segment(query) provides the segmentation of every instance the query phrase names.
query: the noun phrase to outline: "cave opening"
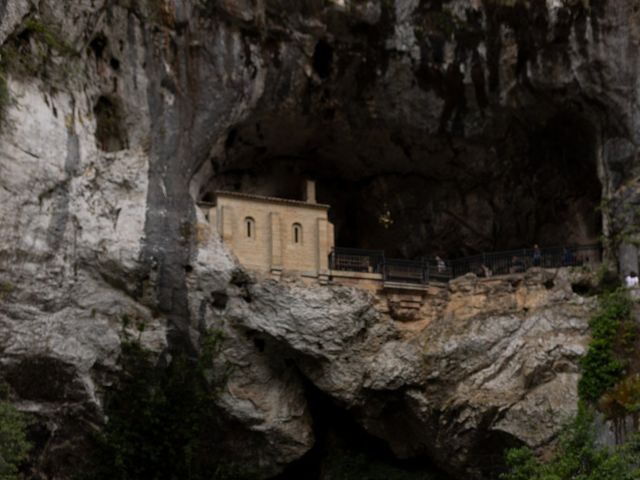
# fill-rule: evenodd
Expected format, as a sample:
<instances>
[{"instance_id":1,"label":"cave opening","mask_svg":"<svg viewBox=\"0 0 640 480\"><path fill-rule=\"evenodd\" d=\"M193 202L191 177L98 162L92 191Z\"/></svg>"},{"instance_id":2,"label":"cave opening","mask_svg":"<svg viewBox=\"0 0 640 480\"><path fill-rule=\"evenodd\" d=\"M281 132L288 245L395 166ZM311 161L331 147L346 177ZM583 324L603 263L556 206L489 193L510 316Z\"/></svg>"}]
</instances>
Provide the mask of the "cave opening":
<instances>
[{"instance_id":1,"label":"cave opening","mask_svg":"<svg viewBox=\"0 0 640 480\"><path fill-rule=\"evenodd\" d=\"M474 455L468 457L474 466L472 468L478 472L480 478L493 479L498 479L509 472L510 468L506 460L506 453L508 450L525 447L523 443L511 434L503 431L494 430L485 433L476 443L477 447Z\"/></svg>"},{"instance_id":2,"label":"cave opening","mask_svg":"<svg viewBox=\"0 0 640 480\"><path fill-rule=\"evenodd\" d=\"M333 49L325 40L319 40L315 47L313 58L313 67L315 71L321 79L325 79L329 77L331 72L331 67L333 59Z\"/></svg>"},{"instance_id":3,"label":"cave opening","mask_svg":"<svg viewBox=\"0 0 640 480\"><path fill-rule=\"evenodd\" d=\"M113 70L118 71L120 68L120 62L117 58L113 57L111 57L110 61L110 65Z\"/></svg>"},{"instance_id":4,"label":"cave opening","mask_svg":"<svg viewBox=\"0 0 640 480\"><path fill-rule=\"evenodd\" d=\"M597 166L597 138L595 126L580 112L560 109L540 120L514 115L503 122L508 125L499 135L457 139L437 134L427 135L417 127L380 125L367 119L354 119L349 125L343 120L312 119L302 116L264 116L233 127L226 140L224 157L212 159L208 177L199 181L198 199L211 201L218 189L300 200L304 178L311 178L317 181L317 201L331 205L330 219L335 226L335 245L343 247L384 250L389 257L413 259L438 255L449 258L479 253L530 247L535 244L543 246L559 246L597 243L600 239L602 218L598 210L602 189Z\"/></svg>"},{"instance_id":5,"label":"cave opening","mask_svg":"<svg viewBox=\"0 0 640 480\"><path fill-rule=\"evenodd\" d=\"M531 240L539 239L543 242L555 244L570 243L593 243L599 241L602 220L599 210L602 186L597 173L597 156L596 133L593 127L582 118L570 113L564 112L551 118L541 127L534 129L530 137L528 156L530 160L523 173L531 180L523 183L529 192L524 196L530 198L525 210L528 216L525 224L519 226L523 234L528 234Z\"/></svg>"},{"instance_id":6,"label":"cave opening","mask_svg":"<svg viewBox=\"0 0 640 480\"><path fill-rule=\"evenodd\" d=\"M89 44L89 47L93 52L96 58L100 59L108 44L108 40L103 33L99 33L93 38Z\"/></svg>"},{"instance_id":7,"label":"cave opening","mask_svg":"<svg viewBox=\"0 0 640 480\"><path fill-rule=\"evenodd\" d=\"M124 121L124 115L121 103L117 98L105 96L100 96L94 107L94 113L96 120L96 130L95 132L96 144L99 149L106 152L115 152L127 148L128 141Z\"/></svg>"},{"instance_id":8,"label":"cave opening","mask_svg":"<svg viewBox=\"0 0 640 480\"><path fill-rule=\"evenodd\" d=\"M298 480L302 478L309 480L321 480L335 478L365 478L371 480L388 480L394 478L401 478L405 480L447 480L451 479L442 472L427 458L416 458L403 460L397 459L385 442L367 432L354 418L352 414L340 407L325 393L320 390L309 381L305 380L305 392L313 422L315 442L311 450L300 459L289 465L283 473L271 480Z\"/></svg>"}]
</instances>

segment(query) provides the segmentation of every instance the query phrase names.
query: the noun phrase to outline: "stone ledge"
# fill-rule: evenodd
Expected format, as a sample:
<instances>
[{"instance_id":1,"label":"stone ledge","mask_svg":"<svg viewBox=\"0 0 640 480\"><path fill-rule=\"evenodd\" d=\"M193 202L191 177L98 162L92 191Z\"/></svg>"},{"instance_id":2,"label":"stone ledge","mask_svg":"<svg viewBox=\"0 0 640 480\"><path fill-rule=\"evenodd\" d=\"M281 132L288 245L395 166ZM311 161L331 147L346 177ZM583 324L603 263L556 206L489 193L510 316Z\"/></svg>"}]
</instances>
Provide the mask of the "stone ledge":
<instances>
[{"instance_id":1,"label":"stone ledge","mask_svg":"<svg viewBox=\"0 0 640 480\"><path fill-rule=\"evenodd\" d=\"M334 278L344 278L357 279L374 280L383 281L382 274L378 273L362 272L342 271L332 270L330 272L330 276Z\"/></svg>"}]
</instances>

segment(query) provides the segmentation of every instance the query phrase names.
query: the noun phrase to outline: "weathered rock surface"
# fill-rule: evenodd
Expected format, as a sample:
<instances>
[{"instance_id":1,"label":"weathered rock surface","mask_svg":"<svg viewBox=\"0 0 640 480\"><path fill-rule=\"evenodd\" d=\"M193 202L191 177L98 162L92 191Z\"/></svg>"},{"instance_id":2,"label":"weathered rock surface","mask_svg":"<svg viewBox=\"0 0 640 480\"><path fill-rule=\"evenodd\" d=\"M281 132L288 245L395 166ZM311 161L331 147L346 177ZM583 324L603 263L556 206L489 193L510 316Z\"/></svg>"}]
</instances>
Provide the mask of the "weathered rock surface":
<instances>
[{"instance_id":1,"label":"weathered rock surface","mask_svg":"<svg viewBox=\"0 0 640 480\"><path fill-rule=\"evenodd\" d=\"M601 219L593 210L603 197L604 228L627 270L637 266L636 224L638 119L638 10L632 0L577 2L513 2L385 0L351 1L56 1L0 1L0 367L16 405L39 416L42 433L34 470L44 478L69 478L83 459L86 435L103 422L103 392L115 380L124 327L160 356L175 349L196 350L200 336L213 327L225 333L217 371L232 366L218 402L229 423L229 440L240 461L255 464L268 478L308 451L315 442L305 383L310 381L402 457L425 455L461 478L482 475L503 446L522 443L545 447L575 407L578 359L584 350L592 301L573 294L567 272L530 271L524 278L460 279L447 292L426 302L414 323L394 322L366 293L337 286L311 287L294 281L278 284L243 273L194 204L220 186L292 197L303 175L318 177L320 199L332 203L341 244L383 246L408 257L439 252L465 252L541 242L587 241L598 237ZM380 228L379 212L391 210L395 228Z\"/></svg>"},{"instance_id":2,"label":"weathered rock surface","mask_svg":"<svg viewBox=\"0 0 640 480\"><path fill-rule=\"evenodd\" d=\"M304 376L346 408L373 434L386 440L400 458L430 455L445 469L455 474L471 473L480 476L487 472L487 457L498 463L501 448L524 443L538 447L547 446L557 433L559 424L575 413L577 402L578 358L583 355L588 338L588 320L595 299L586 299L573 293L568 272L531 271L527 275L479 280L472 275L455 281L439 318L418 332L406 332L388 317L374 311L362 300L363 294L340 287L321 287L310 298L296 286L290 287L275 284L250 288L253 300L248 303L240 297L229 301L226 316L231 324L247 329L264 343L264 353L277 362L283 357L298 367ZM331 295L334 303L321 309L316 302ZM345 299L353 303L350 312L343 311ZM256 399L264 398L267 393L255 391ZM265 288L273 293L265 296Z\"/></svg>"}]
</instances>

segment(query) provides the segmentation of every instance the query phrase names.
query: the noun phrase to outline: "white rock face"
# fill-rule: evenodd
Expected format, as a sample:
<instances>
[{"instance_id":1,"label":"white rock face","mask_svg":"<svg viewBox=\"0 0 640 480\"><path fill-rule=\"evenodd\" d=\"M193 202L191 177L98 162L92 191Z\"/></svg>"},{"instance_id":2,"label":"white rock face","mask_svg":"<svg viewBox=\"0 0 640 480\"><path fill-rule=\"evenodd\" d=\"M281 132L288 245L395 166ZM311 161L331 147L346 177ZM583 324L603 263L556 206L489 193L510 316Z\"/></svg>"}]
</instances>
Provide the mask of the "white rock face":
<instances>
[{"instance_id":1,"label":"white rock face","mask_svg":"<svg viewBox=\"0 0 640 480\"><path fill-rule=\"evenodd\" d=\"M6 38L21 21L24 16L28 13L30 5L28 0L16 0L14 1L5 1L0 4L0 17L2 20L0 23L0 42L3 42Z\"/></svg>"},{"instance_id":2,"label":"white rock face","mask_svg":"<svg viewBox=\"0 0 640 480\"><path fill-rule=\"evenodd\" d=\"M3 286L0 310L1 361L6 378L22 377L21 383L14 386L21 407L52 421L51 443L42 454L47 457L67 442L82 442L82 429L68 433L64 424L83 412L87 422L100 421L101 402L106 372L115 372L121 344L122 319L126 316L147 325L140 339L145 346L158 353L166 348L166 324L163 318L155 319L148 307L131 297L144 231L148 160L142 151L102 155L97 153L91 125L80 121L92 115L66 93L46 95L37 84L12 81L10 85L13 101L0 147L0 216L2 223L0 238L0 281Z\"/></svg>"}]
</instances>

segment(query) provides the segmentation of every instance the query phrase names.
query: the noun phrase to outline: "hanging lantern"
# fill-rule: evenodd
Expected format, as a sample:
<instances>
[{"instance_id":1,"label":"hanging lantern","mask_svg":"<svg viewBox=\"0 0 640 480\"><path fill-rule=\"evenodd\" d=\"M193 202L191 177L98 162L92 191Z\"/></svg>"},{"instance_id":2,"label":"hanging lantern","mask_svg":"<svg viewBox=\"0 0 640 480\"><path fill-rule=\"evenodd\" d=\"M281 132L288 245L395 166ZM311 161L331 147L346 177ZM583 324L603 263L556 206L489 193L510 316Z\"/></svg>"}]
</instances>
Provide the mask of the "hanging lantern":
<instances>
[{"instance_id":1,"label":"hanging lantern","mask_svg":"<svg viewBox=\"0 0 640 480\"><path fill-rule=\"evenodd\" d=\"M383 228L388 229L393 225L394 221L391 215L391 213L386 203L385 202L384 208L384 212L379 215L378 220L379 224L383 226Z\"/></svg>"}]
</instances>

